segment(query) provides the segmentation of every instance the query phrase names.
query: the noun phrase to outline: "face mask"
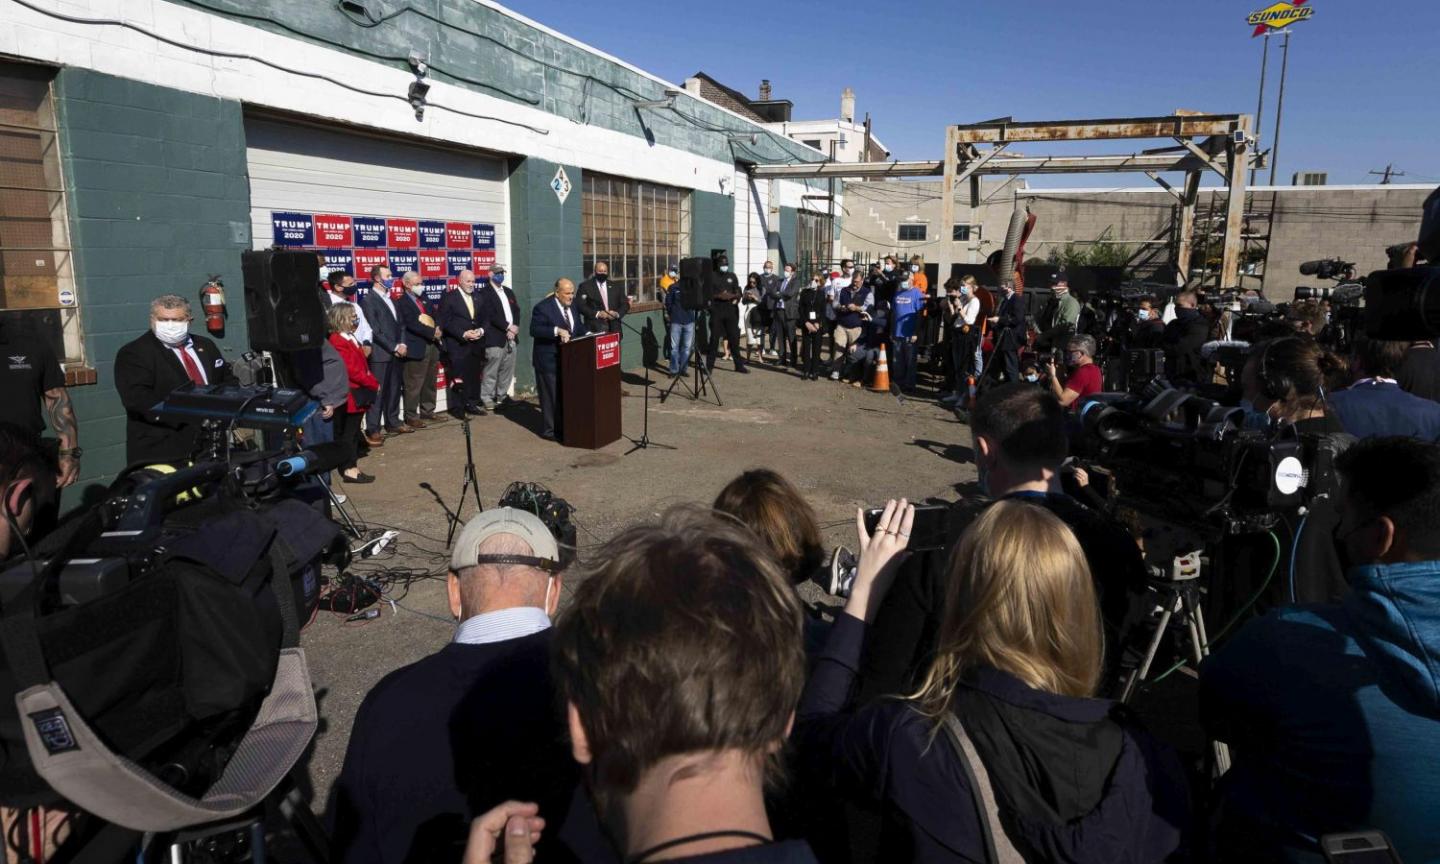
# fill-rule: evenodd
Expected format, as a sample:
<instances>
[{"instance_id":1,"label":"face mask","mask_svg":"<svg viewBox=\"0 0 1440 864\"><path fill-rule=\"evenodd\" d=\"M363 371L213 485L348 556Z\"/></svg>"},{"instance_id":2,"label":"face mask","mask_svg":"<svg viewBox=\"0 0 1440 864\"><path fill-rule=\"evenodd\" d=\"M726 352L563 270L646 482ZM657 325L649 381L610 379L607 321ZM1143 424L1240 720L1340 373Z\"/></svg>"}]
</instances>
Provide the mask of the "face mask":
<instances>
[{"instance_id":1,"label":"face mask","mask_svg":"<svg viewBox=\"0 0 1440 864\"><path fill-rule=\"evenodd\" d=\"M1032 374L1024 376L1025 381L1032 383L1037 383L1039 379L1037 374Z\"/></svg>"},{"instance_id":2,"label":"face mask","mask_svg":"<svg viewBox=\"0 0 1440 864\"><path fill-rule=\"evenodd\" d=\"M722 273L729 273L729 265L720 265L718 270Z\"/></svg>"},{"instance_id":3,"label":"face mask","mask_svg":"<svg viewBox=\"0 0 1440 864\"><path fill-rule=\"evenodd\" d=\"M153 325L153 331L157 338L163 343L170 346L177 346L183 344L188 337L188 321L156 321Z\"/></svg>"},{"instance_id":4,"label":"face mask","mask_svg":"<svg viewBox=\"0 0 1440 864\"><path fill-rule=\"evenodd\" d=\"M892 272L893 266L889 264L885 264L883 267L883 271L887 273Z\"/></svg>"},{"instance_id":5,"label":"face mask","mask_svg":"<svg viewBox=\"0 0 1440 864\"><path fill-rule=\"evenodd\" d=\"M598 283L603 283L607 281L608 275L607 273L596 273L593 278Z\"/></svg>"},{"instance_id":6,"label":"face mask","mask_svg":"<svg viewBox=\"0 0 1440 864\"><path fill-rule=\"evenodd\" d=\"M1150 310L1144 309L1140 309L1137 313L1138 320L1143 321L1149 320L1150 316Z\"/></svg>"},{"instance_id":7,"label":"face mask","mask_svg":"<svg viewBox=\"0 0 1440 864\"><path fill-rule=\"evenodd\" d=\"M357 292L358 288L358 284L352 284L341 288L342 293L347 297L354 296Z\"/></svg>"},{"instance_id":8,"label":"face mask","mask_svg":"<svg viewBox=\"0 0 1440 864\"><path fill-rule=\"evenodd\" d=\"M503 284L505 277L505 273L495 273L491 275L491 282L496 285Z\"/></svg>"},{"instance_id":9,"label":"face mask","mask_svg":"<svg viewBox=\"0 0 1440 864\"><path fill-rule=\"evenodd\" d=\"M677 278L679 272L673 269L668 271L668 275L672 278Z\"/></svg>"},{"instance_id":10,"label":"face mask","mask_svg":"<svg viewBox=\"0 0 1440 864\"><path fill-rule=\"evenodd\" d=\"M409 288L409 291L413 294L417 296L421 295L424 290L424 284L419 284Z\"/></svg>"},{"instance_id":11,"label":"face mask","mask_svg":"<svg viewBox=\"0 0 1440 864\"><path fill-rule=\"evenodd\" d=\"M903 288L909 288L911 284L911 280L908 275L903 278L901 283Z\"/></svg>"},{"instance_id":12,"label":"face mask","mask_svg":"<svg viewBox=\"0 0 1440 864\"><path fill-rule=\"evenodd\" d=\"M918 265L911 265L910 269L912 273L918 273L920 269Z\"/></svg>"},{"instance_id":13,"label":"face mask","mask_svg":"<svg viewBox=\"0 0 1440 864\"><path fill-rule=\"evenodd\" d=\"M810 284L812 288L818 288L820 283L816 280L812 280Z\"/></svg>"},{"instance_id":14,"label":"face mask","mask_svg":"<svg viewBox=\"0 0 1440 864\"><path fill-rule=\"evenodd\" d=\"M763 269L763 274L768 276L773 274L773 268L767 268L769 267Z\"/></svg>"},{"instance_id":15,"label":"face mask","mask_svg":"<svg viewBox=\"0 0 1440 864\"><path fill-rule=\"evenodd\" d=\"M793 277L795 271L787 269L784 274L785 278L789 279Z\"/></svg>"}]
</instances>

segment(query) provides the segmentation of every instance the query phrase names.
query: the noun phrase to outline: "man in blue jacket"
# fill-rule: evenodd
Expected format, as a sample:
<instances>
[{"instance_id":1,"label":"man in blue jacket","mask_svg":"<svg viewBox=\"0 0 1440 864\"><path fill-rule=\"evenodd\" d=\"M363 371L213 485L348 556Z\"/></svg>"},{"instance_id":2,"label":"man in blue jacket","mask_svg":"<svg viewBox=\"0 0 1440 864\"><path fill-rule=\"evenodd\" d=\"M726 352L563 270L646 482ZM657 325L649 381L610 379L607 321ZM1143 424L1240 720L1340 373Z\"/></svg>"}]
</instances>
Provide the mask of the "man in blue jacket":
<instances>
[{"instance_id":1,"label":"man in blue jacket","mask_svg":"<svg viewBox=\"0 0 1440 864\"><path fill-rule=\"evenodd\" d=\"M532 359L536 374L538 392L543 421L541 437L555 441L562 433L563 419L559 402L559 347L572 338L585 335L588 331L578 309L572 308L576 293L574 283L562 277L556 281L553 294L539 302L532 310L530 333L533 342Z\"/></svg>"},{"instance_id":2,"label":"man in blue jacket","mask_svg":"<svg viewBox=\"0 0 1440 864\"><path fill-rule=\"evenodd\" d=\"M903 275L901 287L892 302L892 343L894 347L898 385L903 392L908 393L915 391L917 383L917 373L916 346L921 312L925 305L925 294L913 286L908 273Z\"/></svg>"},{"instance_id":3,"label":"man in blue jacket","mask_svg":"<svg viewBox=\"0 0 1440 864\"><path fill-rule=\"evenodd\" d=\"M1218 860L1319 861L1319 837L1330 833L1383 830L1403 861L1440 861L1440 775L1433 755L1440 750L1440 447L1405 437L1379 437L1357 442L1336 461L1343 483L1340 523L1333 534L1351 589L1339 604L1286 607L1248 624L1201 666L1200 716L1210 734L1232 746L1233 766L1222 781L1223 817Z\"/></svg>"},{"instance_id":4,"label":"man in blue jacket","mask_svg":"<svg viewBox=\"0 0 1440 864\"><path fill-rule=\"evenodd\" d=\"M1362 334L1357 337L1353 350L1352 369L1358 379L1349 387L1330 395L1329 403L1347 432L1359 438L1390 435L1403 435L1431 442L1440 442L1440 404L1404 391L1395 379L1411 343L1403 341L1373 340Z\"/></svg>"},{"instance_id":5,"label":"man in blue jacket","mask_svg":"<svg viewBox=\"0 0 1440 864\"><path fill-rule=\"evenodd\" d=\"M669 322L669 336L671 348L669 371L672 379L684 375L688 367L692 349L695 343L695 329L696 315L694 311L685 307L682 298L682 282L678 280L671 284L665 295L664 303Z\"/></svg>"}]
</instances>

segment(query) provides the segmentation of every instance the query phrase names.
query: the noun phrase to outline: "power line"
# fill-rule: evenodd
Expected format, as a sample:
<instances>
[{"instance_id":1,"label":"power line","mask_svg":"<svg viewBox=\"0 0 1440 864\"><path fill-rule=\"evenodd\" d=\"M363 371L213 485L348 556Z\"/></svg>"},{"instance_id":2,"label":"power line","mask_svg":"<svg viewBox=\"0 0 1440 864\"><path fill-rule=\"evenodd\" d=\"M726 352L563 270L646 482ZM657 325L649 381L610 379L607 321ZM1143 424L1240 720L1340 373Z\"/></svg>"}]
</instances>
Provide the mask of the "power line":
<instances>
[{"instance_id":1,"label":"power line","mask_svg":"<svg viewBox=\"0 0 1440 864\"><path fill-rule=\"evenodd\" d=\"M1386 165L1382 171L1372 170L1366 173L1370 175L1382 176L1379 185L1390 185L1392 177L1401 176L1406 176L1406 172L1394 169L1393 163Z\"/></svg>"}]
</instances>

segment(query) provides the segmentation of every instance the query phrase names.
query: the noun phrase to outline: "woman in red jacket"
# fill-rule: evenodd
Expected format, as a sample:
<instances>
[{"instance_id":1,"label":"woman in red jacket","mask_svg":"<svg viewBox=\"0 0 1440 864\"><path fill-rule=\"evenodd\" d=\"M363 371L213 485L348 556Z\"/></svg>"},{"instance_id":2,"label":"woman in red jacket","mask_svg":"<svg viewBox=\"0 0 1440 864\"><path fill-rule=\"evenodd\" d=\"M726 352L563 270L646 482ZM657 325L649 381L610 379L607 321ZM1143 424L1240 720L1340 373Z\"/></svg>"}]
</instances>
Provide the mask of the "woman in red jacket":
<instances>
[{"instance_id":1,"label":"woman in red jacket","mask_svg":"<svg viewBox=\"0 0 1440 864\"><path fill-rule=\"evenodd\" d=\"M346 460L341 467L341 479L348 483L371 483L376 478L360 471L356 463L362 415L376 397L380 384L370 371L365 357L354 335L358 325L358 316L354 305L344 302L337 302L330 307L327 316L330 343L340 355L346 368L350 391L345 407L336 411L333 420L335 442L346 446Z\"/></svg>"}]
</instances>

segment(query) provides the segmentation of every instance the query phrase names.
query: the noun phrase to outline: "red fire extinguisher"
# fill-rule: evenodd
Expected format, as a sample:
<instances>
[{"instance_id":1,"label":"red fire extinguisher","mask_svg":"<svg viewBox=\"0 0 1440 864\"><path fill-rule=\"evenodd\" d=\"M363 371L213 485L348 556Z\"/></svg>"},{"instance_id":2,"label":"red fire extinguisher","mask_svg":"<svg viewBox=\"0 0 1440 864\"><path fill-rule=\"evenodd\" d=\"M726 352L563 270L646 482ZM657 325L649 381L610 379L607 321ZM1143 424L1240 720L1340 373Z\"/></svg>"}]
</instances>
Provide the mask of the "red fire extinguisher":
<instances>
[{"instance_id":1,"label":"red fire extinguisher","mask_svg":"<svg viewBox=\"0 0 1440 864\"><path fill-rule=\"evenodd\" d=\"M221 278L217 275L211 277L200 291L200 302L206 317L206 327L212 334L223 334L225 324L226 310L224 288Z\"/></svg>"}]
</instances>

